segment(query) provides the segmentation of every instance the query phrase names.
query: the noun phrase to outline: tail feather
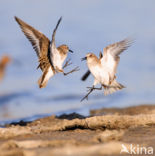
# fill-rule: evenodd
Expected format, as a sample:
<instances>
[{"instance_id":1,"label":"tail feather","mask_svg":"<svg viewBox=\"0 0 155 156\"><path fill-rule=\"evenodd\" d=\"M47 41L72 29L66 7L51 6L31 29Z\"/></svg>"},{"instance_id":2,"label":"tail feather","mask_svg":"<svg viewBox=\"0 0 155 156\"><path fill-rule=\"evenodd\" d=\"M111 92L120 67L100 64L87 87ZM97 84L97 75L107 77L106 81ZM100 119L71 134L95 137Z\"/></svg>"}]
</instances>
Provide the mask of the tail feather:
<instances>
[{"instance_id":1,"label":"tail feather","mask_svg":"<svg viewBox=\"0 0 155 156\"><path fill-rule=\"evenodd\" d=\"M115 92L124 88L126 87L114 80L111 85L104 88L104 94L105 96L109 94L111 94Z\"/></svg>"},{"instance_id":2,"label":"tail feather","mask_svg":"<svg viewBox=\"0 0 155 156\"><path fill-rule=\"evenodd\" d=\"M44 76L43 78L43 75L39 78L38 82L39 88L45 88L47 84L48 80L45 80Z\"/></svg>"},{"instance_id":3,"label":"tail feather","mask_svg":"<svg viewBox=\"0 0 155 156\"><path fill-rule=\"evenodd\" d=\"M54 76L54 73L52 69L50 68L46 69L45 68L45 72L44 70L43 75L39 78L38 82L39 88L43 88L46 87L47 84L49 79L53 76Z\"/></svg>"}]
</instances>

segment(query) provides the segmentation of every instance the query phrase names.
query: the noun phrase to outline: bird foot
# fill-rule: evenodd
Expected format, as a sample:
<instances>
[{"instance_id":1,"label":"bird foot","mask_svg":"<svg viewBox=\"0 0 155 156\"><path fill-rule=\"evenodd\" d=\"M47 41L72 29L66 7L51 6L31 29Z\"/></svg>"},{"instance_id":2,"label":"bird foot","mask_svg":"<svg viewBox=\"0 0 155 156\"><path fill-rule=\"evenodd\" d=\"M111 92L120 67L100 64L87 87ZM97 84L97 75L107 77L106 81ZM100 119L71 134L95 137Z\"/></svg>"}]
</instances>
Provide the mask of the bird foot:
<instances>
[{"instance_id":1,"label":"bird foot","mask_svg":"<svg viewBox=\"0 0 155 156\"><path fill-rule=\"evenodd\" d=\"M96 89L95 87L94 89L94 85L93 87L86 87L90 89L86 91L88 92L81 100L81 102L86 99L88 100L88 97L91 92ZM98 89L99 88L97 88L97 89Z\"/></svg>"},{"instance_id":2,"label":"bird foot","mask_svg":"<svg viewBox=\"0 0 155 156\"><path fill-rule=\"evenodd\" d=\"M69 59L69 61L68 59L63 67L63 69L72 64L71 59Z\"/></svg>"},{"instance_id":3,"label":"bird foot","mask_svg":"<svg viewBox=\"0 0 155 156\"><path fill-rule=\"evenodd\" d=\"M65 76L69 74L80 70L80 68L78 66L76 67L72 70L66 73L64 73Z\"/></svg>"},{"instance_id":4,"label":"bird foot","mask_svg":"<svg viewBox=\"0 0 155 156\"><path fill-rule=\"evenodd\" d=\"M89 89L86 91L90 91L91 89L96 90L102 90L102 85L100 88L90 87L86 87Z\"/></svg>"}]
</instances>

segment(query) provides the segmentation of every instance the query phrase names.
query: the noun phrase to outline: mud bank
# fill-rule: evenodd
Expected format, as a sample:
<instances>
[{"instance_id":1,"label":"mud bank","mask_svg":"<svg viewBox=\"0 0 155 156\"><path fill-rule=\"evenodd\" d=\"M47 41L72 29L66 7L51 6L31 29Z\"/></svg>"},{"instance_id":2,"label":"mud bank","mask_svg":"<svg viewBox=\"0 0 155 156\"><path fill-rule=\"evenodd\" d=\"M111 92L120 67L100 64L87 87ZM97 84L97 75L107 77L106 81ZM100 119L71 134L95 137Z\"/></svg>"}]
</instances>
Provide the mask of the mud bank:
<instances>
[{"instance_id":1,"label":"mud bank","mask_svg":"<svg viewBox=\"0 0 155 156\"><path fill-rule=\"evenodd\" d=\"M95 110L90 110L90 117L86 117L73 113L73 114L57 116L52 116L44 118L34 121L31 123L19 123L7 125L5 128L0 128L0 155L7 156L42 156L57 155L55 156L70 155L86 156L89 155L93 156L108 155L120 155L123 143L128 149L130 146L130 144L137 145L145 147L152 147L155 151L155 106L151 105L145 105L139 106L126 108L122 109L115 108ZM122 155L126 155L126 153L122 153Z\"/></svg>"}]
</instances>

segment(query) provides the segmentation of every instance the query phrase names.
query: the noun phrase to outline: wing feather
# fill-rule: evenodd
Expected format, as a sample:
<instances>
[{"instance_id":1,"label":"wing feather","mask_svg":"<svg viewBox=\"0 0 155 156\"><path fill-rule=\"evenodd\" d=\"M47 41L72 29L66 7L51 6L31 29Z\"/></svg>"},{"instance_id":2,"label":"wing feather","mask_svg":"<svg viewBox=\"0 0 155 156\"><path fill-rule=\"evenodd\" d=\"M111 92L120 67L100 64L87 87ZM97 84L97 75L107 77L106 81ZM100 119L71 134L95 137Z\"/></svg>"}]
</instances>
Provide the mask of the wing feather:
<instances>
[{"instance_id":1,"label":"wing feather","mask_svg":"<svg viewBox=\"0 0 155 156\"><path fill-rule=\"evenodd\" d=\"M109 72L110 79L112 79L116 76L115 75L117 68L120 58L119 55L131 45L132 42L133 41L127 38L119 42L117 42L106 47L104 49L103 58L102 56L101 62L102 66Z\"/></svg>"},{"instance_id":2,"label":"wing feather","mask_svg":"<svg viewBox=\"0 0 155 156\"><path fill-rule=\"evenodd\" d=\"M35 29L31 26L26 23L20 19L16 17L15 18L15 19L20 26L23 32L28 39L31 43L33 47L36 52L37 55L40 59L40 57L42 58L43 56L47 56L48 49L49 43L49 39L43 34L37 30Z\"/></svg>"},{"instance_id":3,"label":"wing feather","mask_svg":"<svg viewBox=\"0 0 155 156\"><path fill-rule=\"evenodd\" d=\"M82 76L81 80L84 81L87 79L90 74L90 71L88 69L87 72Z\"/></svg>"},{"instance_id":4,"label":"wing feather","mask_svg":"<svg viewBox=\"0 0 155 156\"><path fill-rule=\"evenodd\" d=\"M118 56L125 50L129 47L130 47L133 41L131 39L127 38L119 42L117 42L108 46L104 48L104 54L109 53L114 56Z\"/></svg>"},{"instance_id":5,"label":"wing feather","mask_svg":"<svg viewBox=\"0 0 155 156\"><path fill-rule=\"evenodd\" d=\"M59 25L62 19L62 18L61 16L57 23L55 29L53 31L51 44L50 42L50 49L49 53L50 51L49 57L49 61L52 67L54 68L54 66L59 59L60 55L58 50L56 46L55 39L56 32Z\"/></svg>"},{"instance_id":6,"label":"wing feather","mask_svg":"<svg viewBox=\"0 0 155 156\"><path fill-rule=\"evenodd\" d=\"M55 39L56 32L59 25L62 19L62 17L59 18L61 19L59 19L55 28L52 35L51 47L54 48L56 48Z\"/></svg>"}]
</instances>

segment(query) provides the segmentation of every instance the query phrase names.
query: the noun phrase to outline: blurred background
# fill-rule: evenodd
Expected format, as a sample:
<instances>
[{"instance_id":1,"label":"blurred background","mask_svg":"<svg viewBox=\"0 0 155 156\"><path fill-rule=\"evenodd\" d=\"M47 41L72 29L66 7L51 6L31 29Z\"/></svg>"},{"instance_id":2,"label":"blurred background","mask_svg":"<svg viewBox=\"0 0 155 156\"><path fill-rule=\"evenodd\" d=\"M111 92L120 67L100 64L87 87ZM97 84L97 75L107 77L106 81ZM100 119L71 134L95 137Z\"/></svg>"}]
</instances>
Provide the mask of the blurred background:
<instances>
[{"instance_id":1,"label":"blurred background","mask_svg":"<svg viewBox=\"0 0 155 156\"><path fill-rule=\"evenodd\" d=\"M155 39L155 0L137 0L133 1L129 0L124 1L120 0L80 0L76 1L70 0L66 0L62 1L58 0L32 0L16 0L12 1L8 0L4 1L0 0L0 59L4 56L9 56L11 61L7 64L4 79L0 81L0 124L16 119L29 118L34 119L38 117L50 114L58 114L76 112L84 115L88 115L90 109L95 109L105 107L124 107L143 104L155 104ZM14 19L15 15L38 30L42 32L50 39L54 28L60 16L64 17L58 29L56 36L57 47L61 44L66 44L74 51L74 55L69 53L68 58L72 59L73 65L65 70L68 70L79 64L81 71L65 76L58 74L52 78L45 89L39 89L37 82L42 72L36 69L38 65L37 57L30 43L21 31ZM136 40L132 46L121 55L121 60L118 68L117 81L128 87L105 98L102 91L96 91L91 94L88 101L79 102L86 93L86 87L93 85L93 77L91 76L84 82L80 81L81 77L87 70L86 62L81 62L80 58L84 57L87 52L93 52L97 55L109 44L122 40L129 36L136 38Z\"/></svg>"}]
</instances>

